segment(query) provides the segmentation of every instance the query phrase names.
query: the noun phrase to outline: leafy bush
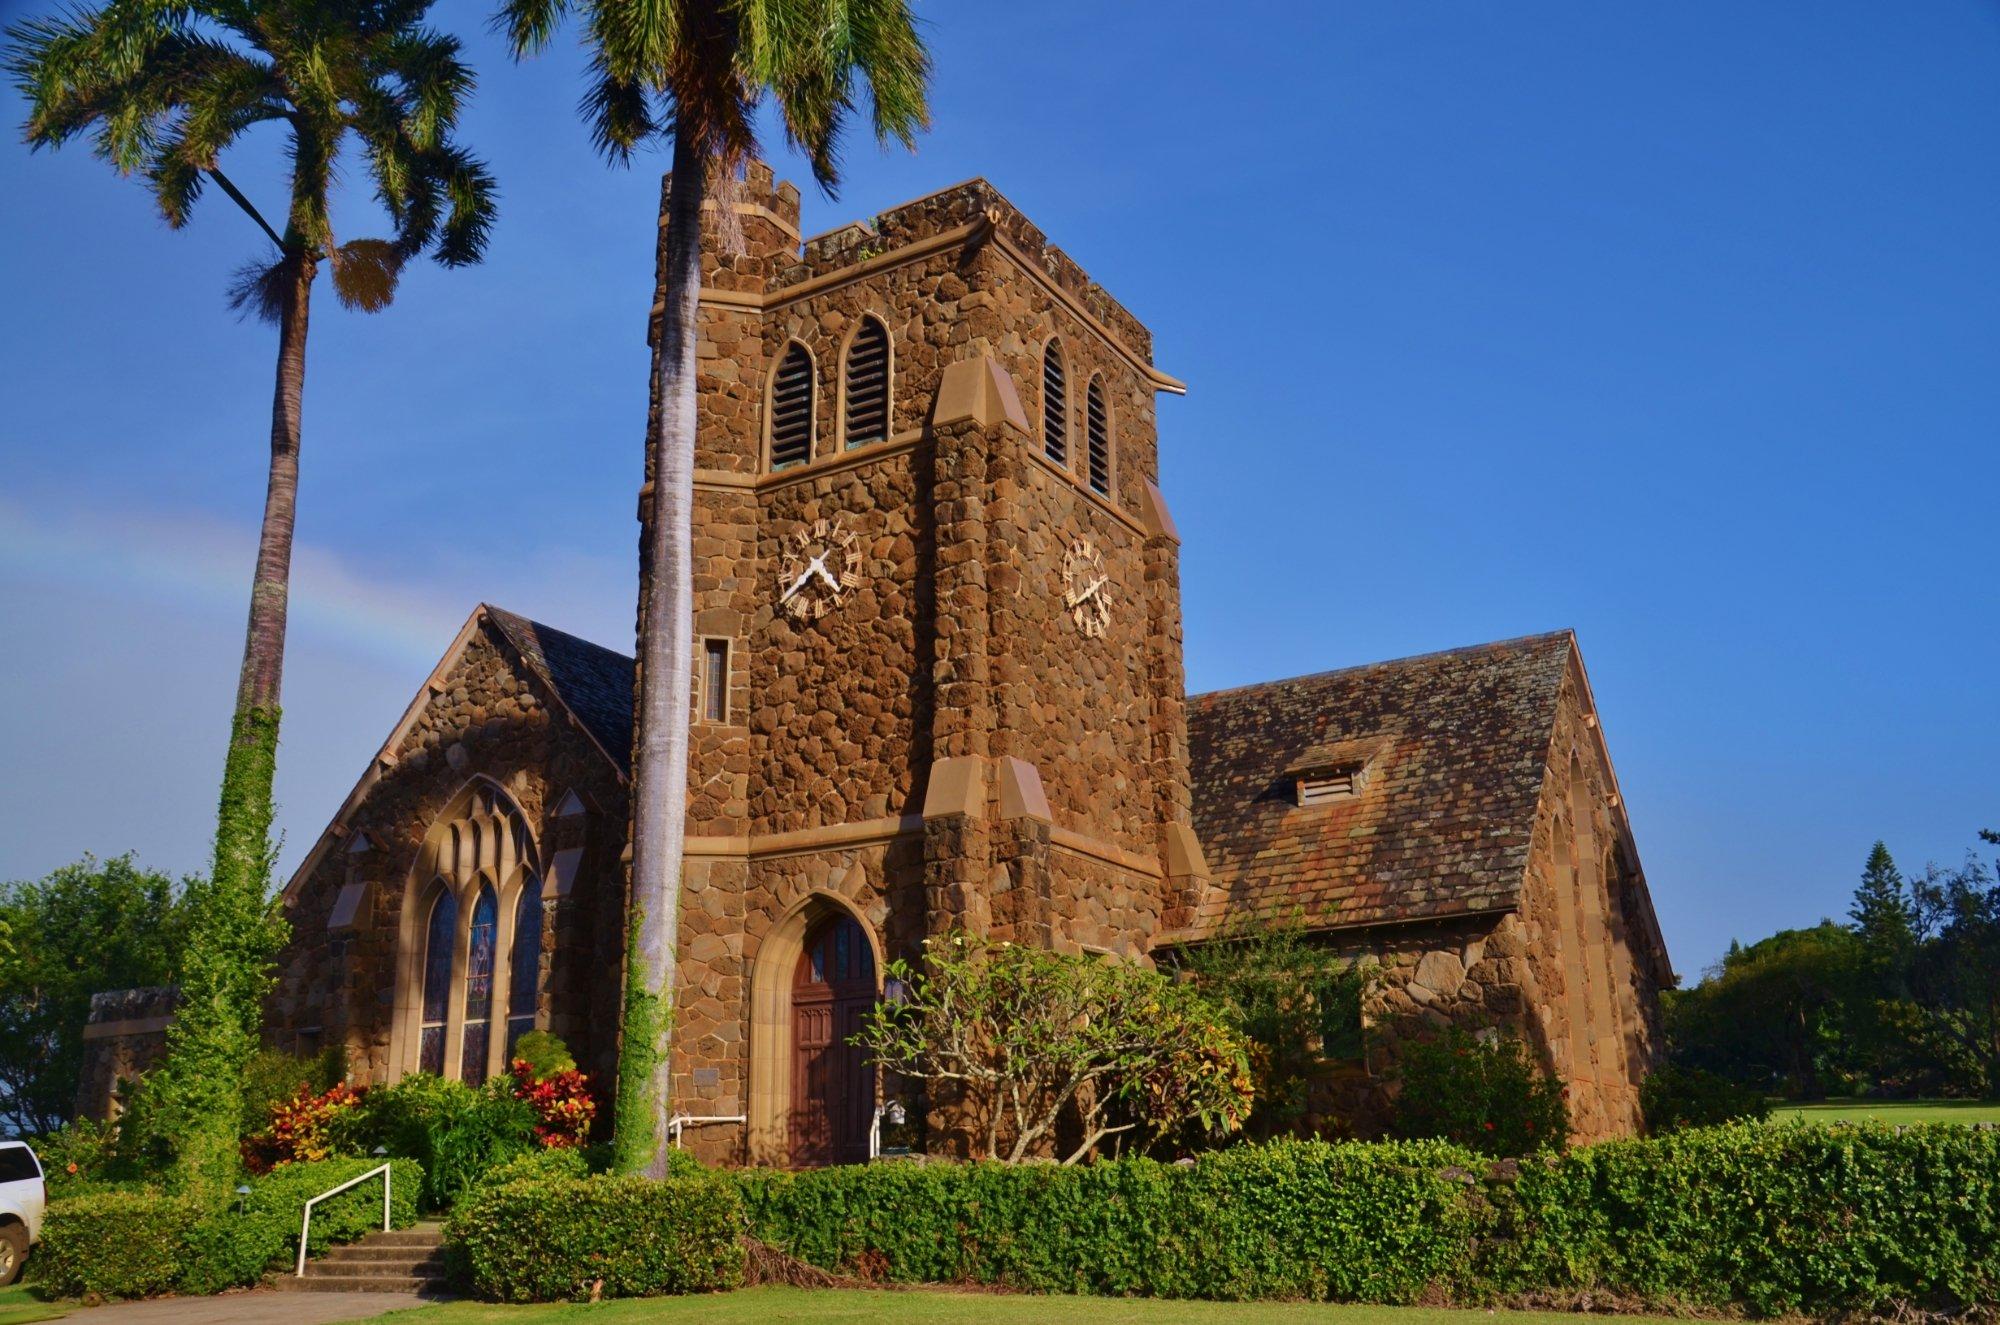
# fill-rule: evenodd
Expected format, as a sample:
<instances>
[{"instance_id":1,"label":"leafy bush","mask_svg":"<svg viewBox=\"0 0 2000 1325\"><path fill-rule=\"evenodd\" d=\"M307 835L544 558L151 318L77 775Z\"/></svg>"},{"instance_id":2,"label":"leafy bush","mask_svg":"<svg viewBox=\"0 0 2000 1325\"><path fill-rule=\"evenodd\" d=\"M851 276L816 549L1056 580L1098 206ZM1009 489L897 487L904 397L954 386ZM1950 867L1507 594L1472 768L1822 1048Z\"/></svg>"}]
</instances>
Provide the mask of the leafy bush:
<instances>
[{"instance_id":1,"label":"leafy bush","mask_svg":"<svg viewBox=\"0 0 2000 1325\"><path fill-rule=\"evenodd\" d=\"M1524 1163L1488 1246L1487 1282L1499 1290L1600 1290L1665 1306L1744 1307L1759 1315L1891 1312L1898 1306L1951 1310L2000 1302L2000 1132L1953 1125L1832 1127L1743 1124L1582 1148L1555 1161Z\"/></svg>"},{"instance_id":2,"label":"leafy bush","mask_svg":"<svg viewBox=\"0 0 2000 1325\"><path fill-rule=\"evenodd\" d=\"M1641 1086L1641 1102L1648 1129L1656 1135L1691 1127L1715 1126L1742 1119L1761 1121L1768 1117L1769 1105L1762 1093L1705 1070L1667 1065L1654 1070Z\"/></svg>"},{"instance_id":3,"label":"leafy bush","mask_svg":"<svg viewBox=\"0 0 2000 1325\"><path fill-rule=\"evenodd\" d=\"M300 1084L295 1095L270 1105L268 1129L243 1138L240 1146L244 1164L252 1173L264 1173L279 1165L299 1161L312 1162L332 1157L341 1114L358 1106L363 1093L339 1081L322 1093L316 1093L311 1083Z\"/></svg>"},{"instance_id":4,"label":"leafy bush","mask_svg":"<svg viewBox=\"0 0 2000 1325\"><path fill-rule=\"evenodd\" d=\"M117 1146L117 1129L113 1124L78 1118L53 1132L36 1139L33 1143L45 1175L47 1192L51 1199L63 1199L100 1189L122 1176Z\"/></svg>"},{"instance_id":5,"label":"leafy bush","mask_svg":"<svg viewBox=\"0 0 2000 1325\"><path fill-rule=\"evenodd\" d=\"M313 1095L322 1095L346 1079L346 1063L343 1048L332 1044L316 1056L302 1057L276 1050L261 1051L251 1059L245 1070L241 1135L248 1136L264 1131L270 1123L274 1106L293 1100L304 1087Z\"/></svg>"},{"instance_id":6,"label":"leafy bush","mask_svg":"<svg viewBox=\"0 0 2000 1325\"><path fill-rule=\"evenodd\" d=\"M1068 1164L1088 1157L1106 1137L1132 1132L1151 1138L1186 1125L1221 1134L1239 1129L1253 1102L1246 1042L1193 986L1139 965L954 934L926 941L921 969L894 961L885 973L905 986L905 996L878 1004L855 1039L881 1067L905 1079L930 1081L961 1097L968 1113L986 1121L980 1148L985 1157L1018 1163L1053 1150L1064 1124L1074 1134L1062 1143Z\"/></svg>"},{"instance_id":7,"label":"leafy bush","mask_svg":"<svg viewBox=\"0 0 2000 1325\"><path fill-rule=\"evenodd\" d=\"M574 1067L556 1070L545 1076L537 1076L532 1064L527 1059L516 1059L511 1066L515 1096L532 1106L536 1118L535 1133L541 1144L551 1148L572 1148L584 1146L597 1111L587 1075Z\"/></svg>"},{"instance_id":8,"label":"leafy bush","mask_svg":"<svg viewBox=\"0 0 2000 1325\"><path fill-rule=\"evenodd\" d=\"M187 1235L199 1217L198 1207L183 1199L148 1190L104 1192L51 1202L43 1225L41 1245L27 1263L33 1281L59 1296L146 1297L176 1288L187 1260Z\"/></svg>"},{"instance_id":9,"label":"leafy bush","mask_svg":"<svg viewBox=\"0 0 2000 1325\"><path fill-rule=\"evenodd\" d=\"M514 1096L511 1080L501 1079L476 1089L459 1081L418 1073L366 1092L357 1108L338 1116L332 1138L339 1150L369 1154L379 1146L391 1154L416 1159L423 1171L422 1209L448 1209L479 1177L502 1163L538 1148L534 1107Z\"/></svg>"},{"instance_id":10,"label":"leafy bush","mask_svg":"<svg viewBox=\"0 0 2000 1325\"><path fill-rule=\"evenodd\" d=\"M445 1238L477 1294L496 1301L527 1302L716 1291L739 1286L743 1278L742 1202L733 1183L709 1174L660 1180L601 1175L589 1177L528 1177L472 1190L452 1213Z\"/></svg>"},{"instance_id":11,"label":"leafy bush","mask_svg":"<svg viewBox=\"0 0 2000 1325\"><path fill-rule=\"evenodd\" d=\"M307 1200L379 1165L376 1159L343 1158L311 1163L285 1164L252 1183L251 1195L202 1221L188 1234L189 1260L180 1282L184 1291L204 1294L255 1282L267 1270L296 1256L298 1232ZM382 1226L382 1186L373 1179L314 1207L309 1254L322 1254L329 1246L354 1240ZM422 1176L419 1166L406 1159L392 1162L391 1221L396 1228L414 1223Z\"/></svg>"},{"instance_id":12,"label":"leafy bush","mask_svg":"<svg viewBox=\"0 0 2000 1325\"><path fill-rule=\"evenodd\" d=\"M511 1060L516 1063L524 1062L528 1064L530 1076L536 1080L543 1080L561 1073L579 1070L573 1056L562 1039L549 1031L536 1029L524 1033L515 1044Z\"/></svg>"},{"instance_id":13,"label":"leafy bush","mask_svg":"<svg viewBox=\"0 0 2000 1325\"><path fill-rule=\"evenodd\" d=\"M1365 1145L1283 1141L1211 1152L1184 1166L1137 1158L1076 1167L975 1164L883 1164L792 1173L754 1171L739 1175L753 1236L825 1269L899 1282L979 1283L1040 1292L1228 1299L1303 1298L1381 1302L1412 1302L1434 1284L1455 1282L1467 1272L1482 1207L1463 1180L1476 1158L1464 1149L1434 1142Z\"/></svg>"},{"instance_id":14,"label":"leafy bush","mask_svg":"<svg viewBox=\"0 0 2000 1325\"><path fill-rule=\"evenodd\" d=\"M1400 1137L1446 1139L1490 1156L1518 1156L1561 1147L1567 1139L1568 1121L1561 1084L1540 1071L1526 1047L1517 1040L1502 1038L1486 1043L1455 1026L1430 1039L1405 1043L1400 1062L1401 1087L1391 1115L1391 1130Z\"/></svg>"}]
</instances>

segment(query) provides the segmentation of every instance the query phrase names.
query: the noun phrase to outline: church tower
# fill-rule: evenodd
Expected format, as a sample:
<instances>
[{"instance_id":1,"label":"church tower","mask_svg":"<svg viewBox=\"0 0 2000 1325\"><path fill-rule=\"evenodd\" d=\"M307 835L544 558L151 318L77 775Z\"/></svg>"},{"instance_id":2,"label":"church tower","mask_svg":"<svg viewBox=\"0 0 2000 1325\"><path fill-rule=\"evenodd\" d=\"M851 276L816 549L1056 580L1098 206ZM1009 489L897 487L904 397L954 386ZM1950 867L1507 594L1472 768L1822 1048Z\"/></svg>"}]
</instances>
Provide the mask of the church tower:
<instances>
[{"instance_id":1,"label":"church tower","mask_svg":"<svg viewBox=\"0 0 2000 1325\"><path fill-rule=\"evenodd\" d=\"M1142 959L1157 932L1188 923L1206 874L1190 815L1176 533L1159 490L1155 394L1183 387L1152 366L1150 333L984 180L964 183L808 241L798 233L799 192L756 163L723 203L708 203L701 307L694 561L696 682L676 1044L676 1094L690 1147L711 1158L806 1163L862 1158L878 1086L846 1038L878 994L883 965L954 927L1018 942Z\"/></svg>"}]
</instances>

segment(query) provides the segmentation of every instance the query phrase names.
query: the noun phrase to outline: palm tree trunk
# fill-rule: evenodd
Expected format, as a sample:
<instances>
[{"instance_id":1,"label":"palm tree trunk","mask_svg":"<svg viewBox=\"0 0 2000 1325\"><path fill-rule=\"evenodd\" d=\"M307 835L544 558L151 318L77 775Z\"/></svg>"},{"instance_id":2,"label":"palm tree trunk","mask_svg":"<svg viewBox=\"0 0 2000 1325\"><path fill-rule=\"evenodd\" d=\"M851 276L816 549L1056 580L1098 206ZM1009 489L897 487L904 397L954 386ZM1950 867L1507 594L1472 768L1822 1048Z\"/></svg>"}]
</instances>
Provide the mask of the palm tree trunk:
<instances>
[{"instance_id":1,"label":"palm tree trunk","mask_svg":"<svg viewBox=\"0 0 2000 1325\"><path fill-rule=\"evenodd\" d=\"M243 1069L257 1047L273 957L282 938L267 897L271 862L272 789L280 718L280 696L301 434L300 421L310 294L317 264L309 254L296 253L286 257L291 281L282 313L272 420L270 469L236 705L221 792L212 877L190 894L192 919L179 971L181 1003L168 1032L166 1060L148 1087L156 1092L163 1111L157 1122L176 1157L179 1186L192 1194L215 1198L233 1185L239 1164L237 1141Z\"/></svg>"},{"instance_id":2,"label":"palm tree trunk","mask_svg":"<svg viewBox=\"0 0 2000 1325\"><path fill-rule=\"evenodd\" d=\"M701 270L700 229L706 165L686 135L676 133L663 261L664 307L652 378L654 432L649 439L651 487L639 640L640 675L633 791L634 805L627 969L614 1159L618 1170L665 1177L671 1104L671 1039L686 812L687 769L692 699L692 581L690 560L696 420L696 335Z\"/></svg>"}]
</instances>

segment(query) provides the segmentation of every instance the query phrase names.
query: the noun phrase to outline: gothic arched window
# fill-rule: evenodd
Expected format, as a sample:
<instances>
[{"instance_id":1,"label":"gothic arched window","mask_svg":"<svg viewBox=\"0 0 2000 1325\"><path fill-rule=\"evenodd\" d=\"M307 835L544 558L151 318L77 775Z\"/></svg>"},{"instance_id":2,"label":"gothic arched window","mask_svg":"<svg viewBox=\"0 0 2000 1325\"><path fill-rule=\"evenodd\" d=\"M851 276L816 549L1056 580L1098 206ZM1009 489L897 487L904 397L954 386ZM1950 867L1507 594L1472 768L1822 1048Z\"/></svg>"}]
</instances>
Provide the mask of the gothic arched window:
<instances>
[{"instance_id":1,"label":"gothic arched window","mask_svg":"<svg viewBox=\"0 0 2000 1325\"><path fill-rule=\"evenodd\" d=\"M448 887L441 887L433 904L426 930L426 943L422 979L422 1000L419 1069L438 1076L444 1073L447 1028L458 914L457 900Z\"/></svg>"},{"instance_id":2,"label":"gothic arched window","mask_svg":"<svg viewBox=\"0 0 2000 1325\"><path fill-rule=\"evenodd\" d=\"M513 943L510 959L510 981L506 1052L506 1060L512 1062L516 1045L522 1035L534 1029L537 1014L543 929L543 888L539 878L530 873L525 879L516 904Z\"/></svg>"},{"instance_id":3,"label":"gothic arched window","mask_svg":"<svg viewBox=\"0 0 2000 1325\"><path fill-rule=\"evenodd\" d=\"M770 403L770 447L771 469L775 471L805 463L811 458L814 408L814 374L811 356L802 345L792 342L786 350L774 375Z\"/></svg>"},{"instance_id":4,"label":"gothic arched window","mask_svg":"<svg viewBox=\"0 0 2000 1325\"><path fill-rule=\"evenodd\" d=\"M1066 374L1059 340L1052 340L1045 346L1043 369L1043 428L1045 453L1050 460L1060 465L1067 465L1067 419Z\"/></svg>"},{"instance_id":5,"label":"gothic arched window","mask_svg":"<svg viewBox=\"0 0 2000 1325\"><path fill-rule=\"evenodd\" d=\"M1093 377L1087 389L1086 402L1087 463L1089 487L1100 495L1109 495L1111 476L1111 451L1109 417L1101 381Z\"/></svg>"},{"instance_id":6,"label":"gothic arched window","mask_svg":"<svg viewBox=\"0 0 2000 1325\"><path fill-rule=\"evenodd\" d=\"M844 445L850 449L886 440L889 434L891 386L890 337L883 323L872 316L863 316L860 326L848 348L844 370Z\"/></svg>"},{"instance_id":7,"label":"gothic arched window","mask_svg":"<svg viewBox=\"0 0 2000 1325\"><path fill-rule=\"evenodd\" d=\"M485 1080L491 1023L498 922L497 900L491 885L482 885L473 910L468 945L461 1076L467 1083L476 1085Z\"/></svg>"}]
</instances>

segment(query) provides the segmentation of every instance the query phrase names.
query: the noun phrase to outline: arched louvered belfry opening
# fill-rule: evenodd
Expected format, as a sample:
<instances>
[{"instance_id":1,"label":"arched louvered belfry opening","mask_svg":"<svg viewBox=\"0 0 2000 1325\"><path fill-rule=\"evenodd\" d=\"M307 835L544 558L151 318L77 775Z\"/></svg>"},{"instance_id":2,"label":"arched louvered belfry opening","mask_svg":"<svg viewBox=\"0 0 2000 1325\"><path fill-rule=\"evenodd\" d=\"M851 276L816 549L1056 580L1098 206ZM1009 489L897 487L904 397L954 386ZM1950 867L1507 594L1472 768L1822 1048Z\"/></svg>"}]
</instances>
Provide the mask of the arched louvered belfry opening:
<instances>
[{"instance_id":1,"label":"arched louvered belfry opening","mask_svg":"<svg viewBox=\"0 0 2000 1325\"><path fill-rule=\"evenodd\" d=\"M1052 338L1044 349L1042 381L1043 389L1043 428L1045 455L1058 465L1067 465L1067 402L1066 371L1060 341Z\"/></svg>"},{"instance_id":2,"label":"arched louvered belfry opening","mask_svg":"<svg viewBox=\"0 0 2000 1325\"><path fill-rule=\"evenodd\" d=\"M1101 495L1109 495L1111 484L1111 453L1110 422L1101 379L1093 378L1087 388L1085 409L1088 482L1091 490Z\"/></svg>"},{"instance_id":3,"label":"arched louvered belfry opening","mask_svg":"<svg viewBox=\"0 0 2000 1325\"><path fill-rule=\"evenodd\" d=\"M811 355L801 343L793 342L788 345L773 376L769 405L770 468L775 471L802 464L811 459L814 415L814 370Z\"/></svg>"},{"instance_id":4,"label":"arched louvered belfry opening","mask_svg":"<svg viewBox=\"0 0 2000 1325\"><path fill-rule=\"evenodd\" d=\"M885 324L871 315L864 315L847 349L843 373L843 437L847 450L884 441L889 437L892 370L890 337Z\"/></svg>"}]
</instances>

